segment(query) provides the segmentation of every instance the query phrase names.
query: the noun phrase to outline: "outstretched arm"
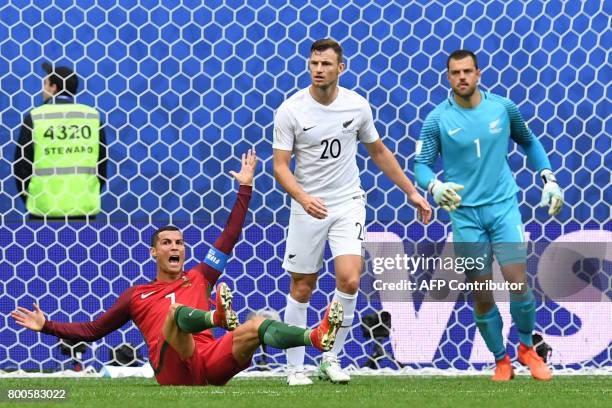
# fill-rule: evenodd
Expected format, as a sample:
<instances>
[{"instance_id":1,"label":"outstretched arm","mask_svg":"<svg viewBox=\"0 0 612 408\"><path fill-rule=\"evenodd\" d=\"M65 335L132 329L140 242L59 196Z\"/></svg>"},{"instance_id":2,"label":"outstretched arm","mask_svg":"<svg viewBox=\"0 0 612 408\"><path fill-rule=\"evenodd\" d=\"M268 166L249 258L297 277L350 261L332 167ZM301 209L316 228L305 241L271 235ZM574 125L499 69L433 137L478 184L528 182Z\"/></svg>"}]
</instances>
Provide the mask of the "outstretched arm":
<instances>
[{"instance_id":1,"label":"outstretched arm","mask_svg":"<svg viewBox=\"0 0 612 408\"><path fill-rule=\"evenodd\" d=\"M43 312L37 304L33 305L34 311L21 307L11 313L17 324L32 330L37 331L56 336L60 338L81 341L91 341L96 340L121 327L130 320L129 306L131 295L133 288L130 288L123 293L112 307L95 320L90 322L76 323L64 323L51 321L46 319Z\"/></svg>"},{"instance_id":2,"label":"outstretched arm","mask_svg":"<svg viewBox=\"0 0 612 408\"><path fill-rule=\"evenodd\" d=\"M208 282L214 284L222 271L229 255L240 237L242 230L252 192L253 179L257 163L255 151L249 149L248 153L242 155L242 164L240 172L229 171L230 173L240 184L239 190L236 201L229 216L227 223L223 231L209 250L203 262L198 266Z\"/></svg>"},{"instance_id":3,"label":"outstretched arm","mask_svg":"<svg viewBox=\"0 0 612 408\"><path fill-rule=\"evenodd\" d=\"M415 207L419 213L419 217L425 225L429 222L432 212L431 208L427 202L418 192L413 184L404 173L395 157L387 147L383 143L380 138L371 143L363 143L368 151L370 156L374 162L383 172L389 178L404 192Z\"/></svg>"},{"instance_id":4,"label":"outstretched arm","mask_svg":"<svg viewBox=\"0 0 612 408\"><path fill-rule=\"evenodd\" d=\"M255 151L250 149L247 153L242 155L242 165L239 173L230 170L230 173L240 184L238 195L223 232L219 238L214 242L214 247L228 255L233 249L240 236L244 222L248 209L248 205L251 197L254 175L257 164L257 159Z\"/></svg>"}]
</instances>

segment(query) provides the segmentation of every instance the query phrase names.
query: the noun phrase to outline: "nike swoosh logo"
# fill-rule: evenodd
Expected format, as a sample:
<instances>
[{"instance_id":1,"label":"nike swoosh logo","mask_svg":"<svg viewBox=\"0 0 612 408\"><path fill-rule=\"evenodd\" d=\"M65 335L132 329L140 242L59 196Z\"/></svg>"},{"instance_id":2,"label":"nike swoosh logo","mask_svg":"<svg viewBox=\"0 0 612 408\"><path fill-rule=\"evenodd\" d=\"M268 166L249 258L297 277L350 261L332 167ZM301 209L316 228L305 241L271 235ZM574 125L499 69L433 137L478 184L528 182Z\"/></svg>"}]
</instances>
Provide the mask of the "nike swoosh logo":
<instances>
[{"instance_id":1,"label":"nike swoosh logo","mask_svg":"<svg viewBox=\"0 0 612 408\"><path fill-rule=\"evenodd\" d=\"M195 311L195 309L191 311L188 315L188 316L192 316L192 315Z\"/></svg>"},{"instance_id":2,"label":"nike swoosh logo","mask_svg":"<svg viewBox=\"0 0 612 408\"><path fill-rule=\"evenodd\" d=\"M145 299L150 296L154 294L155 293L157 293L157 291L152 291L154 292L150 292L145 294L141 294L141 299Z\"/></svg>"},{"instance_id":3,"label":"nike swoosh logo","mask_svg":"<svg viewBox=\"0 0 612 408\"><path fill-rule=\"evenodd\" d=\"M451 136L457 133L462 130L462 128L458 128L456 129L451 130L447 133Z\"/></svg>"},{"instance_id":4,"label":"nike swoosh logo","mask_svg":"<svg viewBox=\"0 0 612 408\"><path fill-rule=\"evenodd\" d=\"M343 123L343 127L346 128L354 121L354 118L352 118L352 119Z\"/></svg>"},{"instance_id":5,"label":"nike swoosh logo","mask_svg":"<svg viewBox=\"0 0 612 408\"><path fill-rule=\"evenodd\" d=\"M303 131L305 132L317 126L315 125L316 126L307 127L303 127Z\"/></svg>"},{"instance_id":6,"label":"nike swoosh logo","mask_svg":"<svg viewBox=\"0 0 612 408\"><path fill-rule=\"evenodd\" d=\"M289 254L288 257L289 259L293 259L296 255L297 254Z\"/></svg>"}]
</instances>

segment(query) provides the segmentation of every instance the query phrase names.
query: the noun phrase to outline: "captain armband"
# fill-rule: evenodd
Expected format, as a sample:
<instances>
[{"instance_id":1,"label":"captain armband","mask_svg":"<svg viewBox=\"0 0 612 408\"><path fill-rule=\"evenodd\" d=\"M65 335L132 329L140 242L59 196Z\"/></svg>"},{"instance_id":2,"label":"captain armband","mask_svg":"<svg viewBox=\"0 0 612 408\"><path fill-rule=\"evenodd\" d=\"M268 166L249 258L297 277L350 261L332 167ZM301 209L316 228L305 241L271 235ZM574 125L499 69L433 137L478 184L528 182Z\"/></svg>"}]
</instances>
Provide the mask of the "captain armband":
<instances>
[{"instance_id":1,"label":"captain armband","mask_svg":"<svg viewBox=\"0 0 612 408\"><path fill-rule=\"evenodd\" d=\"M208 252L204 260L204 263L216 270L220 272L224 270L226 264L229 256L221 251L214 247L211 247Z\"/></svg>"}]
</instances>

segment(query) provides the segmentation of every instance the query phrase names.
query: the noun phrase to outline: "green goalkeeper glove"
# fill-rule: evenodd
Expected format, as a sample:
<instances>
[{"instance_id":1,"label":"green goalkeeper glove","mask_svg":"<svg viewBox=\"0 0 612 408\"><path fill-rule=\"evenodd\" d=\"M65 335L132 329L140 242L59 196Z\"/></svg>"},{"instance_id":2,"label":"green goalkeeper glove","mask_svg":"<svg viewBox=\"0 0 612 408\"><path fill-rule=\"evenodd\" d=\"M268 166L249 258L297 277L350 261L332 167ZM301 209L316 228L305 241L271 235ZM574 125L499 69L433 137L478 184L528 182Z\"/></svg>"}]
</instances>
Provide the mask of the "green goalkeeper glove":
<instances>
[{"instance_id":1,"label":"green goalkeeper glove","mask_svg":"<svg viewBox=\"0 0 612 408\"><path fill-rule=\"evenodd\" d=\"M451 212L457 209L461 202L461 198L456 192L463 190L465 186L450 182L444 183L438 180L435 180L430 183L429 191L433 196L435 202L444 209Z\"/></svg>"},{"instance_id":2,"label":"green goalkeeper glove","mask_svg":"<svg viewBox=\"0 0 612 408\"><path fill-rule=\"evenodd\" d=\"M549 206L548 214L552 216L557 215L561 210L564 203L563 193L556 181L555 177L551 170L546 169L541 172L541 176L544 182L544 186L542 192L542 197L538 207L544 207Z\"/></svg>"}]
</instances>

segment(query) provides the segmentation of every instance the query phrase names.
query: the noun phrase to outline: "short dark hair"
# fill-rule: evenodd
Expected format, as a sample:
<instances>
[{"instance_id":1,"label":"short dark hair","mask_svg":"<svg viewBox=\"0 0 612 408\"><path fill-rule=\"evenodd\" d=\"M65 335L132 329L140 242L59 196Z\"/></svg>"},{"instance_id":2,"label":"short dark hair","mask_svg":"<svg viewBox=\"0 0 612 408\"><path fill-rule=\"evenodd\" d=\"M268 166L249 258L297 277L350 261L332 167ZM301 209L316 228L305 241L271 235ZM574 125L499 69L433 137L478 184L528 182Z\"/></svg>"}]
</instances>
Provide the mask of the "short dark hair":
<instances>
[{"instance_id":1,"label":"short dark hair","mask_svg":"<svg viewBox=\"0 0 612 408\"><path fill-rule=\"evenodd\" d=\"M315 51L322 52L328 49L332 49L337 55L338 59L338 63L342 63L343 56L343 52L342 48L338 42L330 38L320 39L314 42L311 47L310 52L311 56Z\"/></svg>"},{"instance_id":2,"label":"short dark hair","mask_svg":"<svg viewBox=\"0 0 612 408\"><path fill-rule=\"evenodd\" d=\"M166 225L156 230L153 234L151 240L151 248L155 247L160 233L166 231L177 231L181 232L179 228L175 226L171 225Z\"/></svg>"},{"instance_id":3,"label":"short dark hair","mask_svg":"<svg viewBox=\"0 0 612 408\"><path fill-rule=\"evenodd\" d=\"M450 61L453 60L458 60L463 59L467 57L471 57L473 60L475 68L478 69L478 64L476 55L471 51L463 49L460 49L455 51L450 54L447 60L447 70L449 69Z\"/></svg>"},{"instance_id":4,"label":"short dark hair","mask_svg":"<svg viewBox=\"0 0 612 408\"><path fill-rule=\"evenodd\" d=\"M71 69L65 66L54 66L51 64L46 62L41 65L48 75L49 84L56 85L58 90L57 95L64 93L68 94L72 96L76 95L78 88L79 81L75 72Z\"/></svg>"}]
</instances>

